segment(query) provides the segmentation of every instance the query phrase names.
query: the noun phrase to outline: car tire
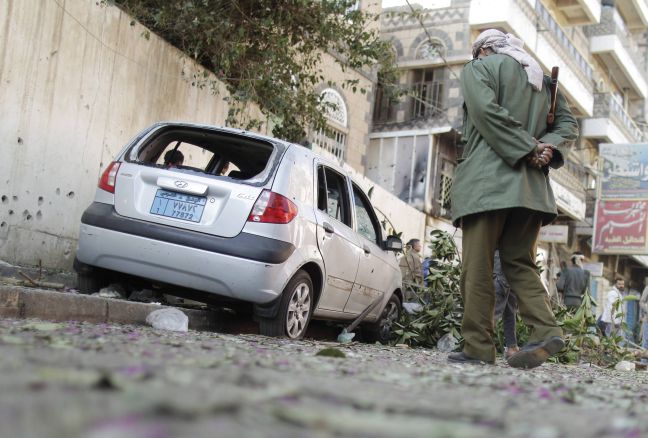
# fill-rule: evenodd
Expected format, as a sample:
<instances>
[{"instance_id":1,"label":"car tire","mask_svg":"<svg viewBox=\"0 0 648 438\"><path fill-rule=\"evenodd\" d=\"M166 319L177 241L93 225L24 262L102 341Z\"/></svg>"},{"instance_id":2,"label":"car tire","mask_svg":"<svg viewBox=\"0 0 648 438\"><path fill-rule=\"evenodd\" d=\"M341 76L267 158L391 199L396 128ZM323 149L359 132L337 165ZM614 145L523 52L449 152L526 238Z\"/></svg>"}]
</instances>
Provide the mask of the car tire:
<instances>
[{"instance_id":1,"label":"car tire","mask_svg":"<svg viewBox=\"0 0 648 438\"><path fill-rule=\"evenodd\" d=\"M364 326L363 331L363 339L367 342L373 343L378 342L386 345L392 338L392 328L394 323L399 320L402 310L401 302L397 295L392 294L389 300L385 306L381 315L377 321L371 324Z\"/></svg>"},{"instance_id":2,"label":"car tire","mask_svg":"<svg viewBox=\"0 0 648 438\"><path fill-rule=\"evenodd\" d=\"M260 334L273 337L285 337L293 339L302 339L305 334L313 312L314 304L314 293L312 281L309 275L305 271L300 270L293 276L284 289L281 296L277 315L273 318L259 318L259 324Z\"/></svg>"}]
</instances>

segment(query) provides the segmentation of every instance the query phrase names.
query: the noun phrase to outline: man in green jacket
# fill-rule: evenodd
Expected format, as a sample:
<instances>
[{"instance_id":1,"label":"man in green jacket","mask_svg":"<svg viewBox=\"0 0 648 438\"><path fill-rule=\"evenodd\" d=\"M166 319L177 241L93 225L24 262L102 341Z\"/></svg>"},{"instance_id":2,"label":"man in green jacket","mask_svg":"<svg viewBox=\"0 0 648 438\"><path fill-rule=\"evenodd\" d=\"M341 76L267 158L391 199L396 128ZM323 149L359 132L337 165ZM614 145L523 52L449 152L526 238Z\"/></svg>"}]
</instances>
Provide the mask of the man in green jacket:
<instances>
[{"instance_id":1,"label":"man in green jacket","mask_svg":"<svg viewBox=\"0 0 648 438\"><path fill-rule=\"evenodd\" d=\"M558 215L548 175L548 168L561 168L568 150L578 134L578 126L563 96L558 92L554 124L548 127L547 120L551 99L549 91L550 79L544 75L540 66L523 48L523 43L514 36L492 29L481 33L473 45L473 60L465 65L460 79L465 105L463 133L465 148L457 169L452 189L452 214L455 225L462 227L463 267L461 285L465 309L462 324L462 334L465 340L464 351L448 356L449 361L461 363L494 363L495 357L493 312L495 297L492 278L494 252L499 249L503 270L518 298L520 316L531 329L530 342L508 360L509 366L532 369L563 348L562 331L556 323L545 288L541 282L535 263L536 243L540 227L549 223Z\"/></svg>"}]
</instances>

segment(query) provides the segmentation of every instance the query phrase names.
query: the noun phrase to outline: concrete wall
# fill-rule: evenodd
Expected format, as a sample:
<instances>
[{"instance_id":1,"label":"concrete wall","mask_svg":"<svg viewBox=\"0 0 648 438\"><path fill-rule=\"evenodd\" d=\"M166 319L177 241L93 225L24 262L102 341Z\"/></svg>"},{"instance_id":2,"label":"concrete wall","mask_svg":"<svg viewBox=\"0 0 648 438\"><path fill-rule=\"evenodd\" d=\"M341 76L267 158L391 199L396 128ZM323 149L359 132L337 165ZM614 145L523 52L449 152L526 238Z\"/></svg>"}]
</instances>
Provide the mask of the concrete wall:
<instances>
[{"instance_id":1,"label":"concrete wall","mask_svg":"<svg viewBox=\"0 0 648 438\"><path fill-rule=\"evenodd\" d=\"M158 120L187 120L223 125L227 109L220 96L214 96L210 91L192 86L183 74L191 74L197 67L158 37L153 36L148 40L141 36L144 29L117 8L100 6L98 2L83 0L50 1L36 0L3 0L0 4L0 147L3 158L0 163L0 258L19 263L37 264L40 260L46 266L70 267L75 248L80 216L92 199L100 172L128 140L144 127Z\"/></svg>"},{"instance_id":2,"label":"concrete wall","mask_svg":"<svg viewBox=\"0 0 648 438\"><path fill-rule=\"evenodd\" d=\"M149 40L141 36L145 29L117 8L88 0L0 0L0 7L0 200L0 259L19 264L42 264L49 267L70 268L74 256L80 216L92 200L100 173L127 141L147 125L160 120L175 120L224 125L228 107L222 99L226 94L221 85L219 95L191 85L192 74L203 71L180 52L152 34ZM361 173L371 111L371 98L340 89L346 101L350 120L348 134L350 164ZM399 215L402 202L388 193L380 193L379 208L386 213ZM421 228L418 217L410 223L412 212L408 211L398 222L401 229L418 233ZM336 81L341 80L339 68L327 57L326 72ZM348 71L350 77L358 77L364 85L370 84L369 77Z\"/></svg>"}]
</instances>

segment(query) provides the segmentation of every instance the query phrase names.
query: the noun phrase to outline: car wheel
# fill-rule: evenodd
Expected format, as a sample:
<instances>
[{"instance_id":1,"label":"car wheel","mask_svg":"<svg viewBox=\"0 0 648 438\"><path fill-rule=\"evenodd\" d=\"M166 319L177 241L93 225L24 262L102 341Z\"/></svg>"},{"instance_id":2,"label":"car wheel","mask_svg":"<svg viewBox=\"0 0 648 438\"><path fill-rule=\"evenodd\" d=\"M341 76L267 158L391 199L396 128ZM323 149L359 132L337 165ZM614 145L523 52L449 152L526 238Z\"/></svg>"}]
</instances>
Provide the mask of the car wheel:
<instances>
[{"instance_id":1,"label":"car wheel","mask_svg":"<svg viewBox=\"0 0 648 438\"><path fill-rule=\"evenodd\" d=\"M399 320L401 314L402 308L400 300L397 295L392 295L386 305L380 317L376 322L364 327L363 335L365 340L369 342L379 342L383 344L387 344L391 340L393 336L392 332L394 324Z\"/></svg>"},{"instance_id":2,"label":"car wheel","mask_svg":"<svg viewBox=\"0 0 648 438\"><path fill-rule=\"evenodd\" d=\"M299 339L303 338L311 318L314 304L314 294L312 282L310 276L304 271L300 270L288 283L282 293L279 308L276 317L272 318L260 318L260 332L262 335L275 337L287 337L293 339Z\"/></svg>"},{"instance_id":3,"label":"car wheel","mask_svg":"<svg viewBox=\"0 0 648 438\"><path fill-rule=\"evenodd\" d=\"M87 294L93 293L98 291L107 284L105 271L80 262L75 258L74 267L77 273L77 281L76 286L80 293Z\"/></svg>"}]
</instances>

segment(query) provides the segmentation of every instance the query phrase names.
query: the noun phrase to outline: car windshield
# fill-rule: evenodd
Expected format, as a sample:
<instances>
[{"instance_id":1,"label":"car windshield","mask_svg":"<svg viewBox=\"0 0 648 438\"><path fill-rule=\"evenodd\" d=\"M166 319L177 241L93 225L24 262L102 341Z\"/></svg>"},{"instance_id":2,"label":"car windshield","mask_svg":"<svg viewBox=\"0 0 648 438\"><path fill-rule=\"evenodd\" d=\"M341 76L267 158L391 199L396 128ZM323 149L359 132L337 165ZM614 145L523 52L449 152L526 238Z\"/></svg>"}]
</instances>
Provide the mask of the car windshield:
<instances>
[{"instance_id":1,"label":"car windshield","mask_svg":"<svg viewBox=\"0 0 648 438\"><path fill-rule=\"evenodd\" d=\"M199 128L181 127L167 127L156 132L128 154L129 161L169 169L185 170L239 180L252 180L263 176L271 159L275 146L270 142L220 131Z\"/></svg>"}]
</instances>

